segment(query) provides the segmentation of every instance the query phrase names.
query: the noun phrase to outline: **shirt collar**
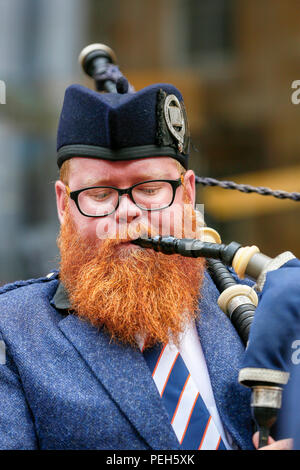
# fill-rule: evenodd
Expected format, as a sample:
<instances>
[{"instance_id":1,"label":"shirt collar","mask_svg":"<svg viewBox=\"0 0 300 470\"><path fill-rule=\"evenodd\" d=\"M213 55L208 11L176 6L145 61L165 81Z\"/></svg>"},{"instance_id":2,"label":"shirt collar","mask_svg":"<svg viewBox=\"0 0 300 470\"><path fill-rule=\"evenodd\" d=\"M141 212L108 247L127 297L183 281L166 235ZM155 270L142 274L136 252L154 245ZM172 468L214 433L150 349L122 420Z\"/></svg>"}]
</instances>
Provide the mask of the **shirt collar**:
<instances>
[{"instance_id":1,"label":"shirt collar","mask_svg":"<svg viewBox=\"0 0 300 470\"><path fill-rule=\"evenodd\" d=\"M68 294L62 282L59 282L57 289L53 297L51 302L54 307L58 309L64 310L72 308L71 307L70 301L68 295Z\"/></svg>"}]
</instances>

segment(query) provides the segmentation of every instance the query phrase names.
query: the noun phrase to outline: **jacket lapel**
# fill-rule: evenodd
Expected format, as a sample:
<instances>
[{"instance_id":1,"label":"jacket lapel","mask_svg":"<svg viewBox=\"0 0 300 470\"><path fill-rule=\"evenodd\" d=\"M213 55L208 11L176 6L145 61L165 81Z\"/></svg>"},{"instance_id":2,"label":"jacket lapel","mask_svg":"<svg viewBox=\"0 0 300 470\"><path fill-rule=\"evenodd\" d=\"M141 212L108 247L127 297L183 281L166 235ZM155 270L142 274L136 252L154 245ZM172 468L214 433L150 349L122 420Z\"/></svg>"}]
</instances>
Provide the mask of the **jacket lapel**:
<instances>
[{"instance_id":1,"label":"jacket lapel","mask_svg":"<svg viewBox=\"0 0 300 470\"><path fill-rule=\"evenodd\" d=\"M131 423L152 449L179 449L179 444L146 363L139 350L118 344L110 341L107 335L93 327L86 321L80 320L77 316L70 314L61 321L58 326L64 334L77 350L98 379L103 385L111 397L119 406ZM244 351L244 347L226 315L217 306L218 291L208 274L206 273L200 300L200 317L197 323L198 334L205 357L216 403L223 425L240 448L253 449L250 407L250 391L238 384L238 376Z\"/></svg>"},{"instance_id":2,"label":"jacket lapel","mask_svg":"<svg viewBox=\"0 0 300 470\"><path fill-rule=\"evenodd\" d=\"M150 373L148 366L139 350L110 341L108 335L92 326L87 322L80 319L74 315L70 314L59 323L59 327L64 334L77 350L111 397L118 405L138 432L152 449L179 449L179 444L175 434L170 424L168 416Z\"/></svg>"},{"instance_id":3,"label":"jacket lapel","mask_svg":"<svg viewBox=\"0 0 300 470\"><path fill-rule=\"evenodd\" d=\"M214 284L207 273L203 285L200 303L200 318L197 323L197 328L208 369L216 403L223 425L240 448L252 449L253 446L251 438L252 434L251 424L250 401L250 391L238 383L238 375L241 365L241 360L244 354L244 347L236 331L232 326L230 321L217 305L217 301L219 294Z\"/></svg>"}]
</instances>

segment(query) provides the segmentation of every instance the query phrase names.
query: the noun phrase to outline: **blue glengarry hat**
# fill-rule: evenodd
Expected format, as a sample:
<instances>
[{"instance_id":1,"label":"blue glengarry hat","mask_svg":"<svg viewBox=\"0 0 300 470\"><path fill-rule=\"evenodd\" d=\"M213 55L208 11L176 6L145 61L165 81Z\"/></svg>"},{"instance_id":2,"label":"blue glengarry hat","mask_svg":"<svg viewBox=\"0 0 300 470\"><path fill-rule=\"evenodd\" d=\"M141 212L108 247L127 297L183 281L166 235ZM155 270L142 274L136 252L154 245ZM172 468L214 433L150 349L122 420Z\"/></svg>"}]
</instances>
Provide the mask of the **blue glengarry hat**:
<instances>
[{"instance_id":1,"label":"blue glengarry hat","mask_svg":"<svg viewBox=\"0 0 300 470\"><path fill-rule=\"evenodd\" d=\"M170 156L177 160L187 169L189 149L189 130L183 100L181 94L174 86L167 84L154 84L134 93L100 93L79 85L73 85L67 88L59 123L57 141L58 163L59 169L64 161L76 156L82 157L106 159L111 161L136 159L145 157Z\"/></svg>"}]
</instances>

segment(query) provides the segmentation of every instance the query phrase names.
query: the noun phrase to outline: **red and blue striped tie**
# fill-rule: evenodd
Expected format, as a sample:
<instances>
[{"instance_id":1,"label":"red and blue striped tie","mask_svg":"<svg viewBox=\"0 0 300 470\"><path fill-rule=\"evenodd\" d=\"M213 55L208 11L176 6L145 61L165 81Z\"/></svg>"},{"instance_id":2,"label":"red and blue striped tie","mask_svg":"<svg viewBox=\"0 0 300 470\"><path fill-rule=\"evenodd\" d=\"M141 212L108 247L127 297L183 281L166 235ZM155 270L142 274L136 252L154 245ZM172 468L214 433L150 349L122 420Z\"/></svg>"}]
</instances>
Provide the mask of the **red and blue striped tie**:
<instances>
[{"instance_id":1,"label":"red and blue striped tie","mask_svg":"<svg viewBox=\"0 0 300 470\"><path fill-rule=\"evenodd\" d=\"M147 349L143 353L145 359L150 369L153 378L164 404L171 421L172 426L182 449L187 450L227 450L209 412L177 348L173 345L166 344L163 348L159 346Z\"/></svg>"}]
</instances>

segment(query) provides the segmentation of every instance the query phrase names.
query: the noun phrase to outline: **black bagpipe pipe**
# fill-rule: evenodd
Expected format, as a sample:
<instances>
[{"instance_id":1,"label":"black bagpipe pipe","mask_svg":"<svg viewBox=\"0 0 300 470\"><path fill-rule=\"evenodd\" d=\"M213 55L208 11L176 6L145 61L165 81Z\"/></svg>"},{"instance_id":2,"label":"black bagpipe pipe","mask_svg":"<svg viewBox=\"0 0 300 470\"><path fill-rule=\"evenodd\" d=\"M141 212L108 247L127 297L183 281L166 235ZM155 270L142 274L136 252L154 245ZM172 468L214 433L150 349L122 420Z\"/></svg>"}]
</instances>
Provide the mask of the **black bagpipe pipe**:
<instances>
[{"instance_id":1,"label":"black bagpipe pipe","mask_svg":"<svg viewBox=\"0 0 300 470\"><path fill-rule=\"evenodd\" d=\"M220 293L218 304L232 322L245 346L247 346L250 331L258 301L257 291L261 293L268 272L279 268L289 261L296 258L289 252L285 252L273 259L259 252L257 247L242 247L237 243L222 244L219 235L214 230L203 227L201 239L178 239L171 236L137 239L133 243L168 255L177 254L189 257L206 257L207 268ZM270 429L276 420L277 413L281 406L282 389L288 379L289 373L285 371L278 371L276 365L273 370L269 365L260 369L248 367L241 370L239 380L242 385L250 386L252 390L251 407L253 417L260 433L259 448L267 444ZM85 73L94 79L96 88L100 92L107 92L134 93L133 88L119 70L115 53L108 46L101 44L93 44L84 48L79 56L79 61ZM275 191L269 188L238 184L231 181L220 181L210 177L196 176L196 183L208 186L219 186L225 189L233 189L248 193L255 192L262 195L270 195L274 197L284 199L288 198L296 201L300 201L300 193L289 193L285 191ZM256 281L255 288L249 286L236 281L235 273L239 278L248 277ZM232 267L233 271L226 267Z\"/></svg>"},{"instance_id":2,"label":"black bagpipe pipe","mask_svg":"<svg viewBox=\"0 0 300 470\"><path fill-rule=\"evenodd\" d=\"M252 388L251 407L252 416L259 431L259 448L267 445L270 431L277 419L278 412L281 408L283 387L289 379L289 370L286 352L274 355L272 341L261 347L261 354L266 356L265 365L264 358L259 358L259 348L253 340L251 347L247 349L250 332L258 302L258 297L256 291L261 292L265 283L267 273L283 266L288 262L296 259L292 252L285 252L274 258L262 254L256 246L244 247L234 241L228 244L217 243L219 236L213 229L203 228L202 239L180 239L170 236L156 236L152 238L140 238L131 242L144 248L153 250L169 255L178 254L182 256L195 258L200 257L206 258L207 268L220 293L218 300L218 305L230 319L246 348L244 367L240 369L239 380L240 384ZM289 312L282 311L279 317L279 326L275 334L279 336L280 350L283 344L286 350L290 344L285 338L284 314ZM240 279L246 277L256 281L255 289L248 284L237 282L233 274L226 266L232 267ZM295 315L291 313L286 315L287 324L294 320ZM263 327L263 333L268 335L269 325L267 322ZM300 322L300 307L297 308L296 321ZM261 343L262 331L257 337Z\"/></svg>"}]
</instances>

